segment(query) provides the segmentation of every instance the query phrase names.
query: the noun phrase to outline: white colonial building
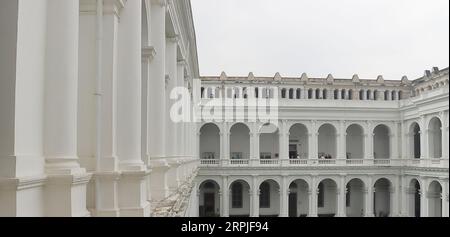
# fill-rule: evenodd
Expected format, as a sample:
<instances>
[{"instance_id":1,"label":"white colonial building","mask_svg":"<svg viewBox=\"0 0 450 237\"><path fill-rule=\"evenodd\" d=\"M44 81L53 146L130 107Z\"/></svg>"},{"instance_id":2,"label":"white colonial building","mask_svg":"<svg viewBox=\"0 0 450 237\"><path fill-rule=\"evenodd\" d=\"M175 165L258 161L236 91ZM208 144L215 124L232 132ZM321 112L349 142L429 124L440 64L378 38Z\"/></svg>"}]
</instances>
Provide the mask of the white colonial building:
<instances>
[{"instance_id":1,"label":"white colonial building","mask_svg":"<svg viewBox=\"0 0 450 237\"><path fill-rule=\"evenodd\" d=\"M352 79L310 78L305 74L298 78L284 78L278 73L274 78L246 77L229 77L201 78L199 74L195 32L189 0L9 0L0 2L0 216L97 216L142 216L397 216L448 216L448 152L449 103L448 69L427 71L424 77L416 80L387 81L381 76L376 80L364 80L355 75ZM184 119L176 119L179 113Z\"/></svg>"},{"instance_id":2,"label":"white colonial building","mask_svg":"<svg viewBox=\"0 0 450 237\"><path fill-rule=\"evenodd\" d=\"M193 215L208 216L280 216L284 217L349 216L353 217L390 216L448 216L449 138L449 78L448 69L442 70L435 68L422 78L412 81L405 77L400 80L385 80L381 75L375 80L360 79L357 74L351 79L335 79L331 74L326 78L309 78L305 73L299 78L283 78L277 73L274 78L259 78L250 73L248 77L227 77L225 73L218 77L202 77L201 98L201 109L197 111L202 122L198 127L199 151L201 167L196 183L198 209L191 209ZM255 113L265 113L270 106L276 106L276 120L259 120Z\"/></svg>"}]
</instances>

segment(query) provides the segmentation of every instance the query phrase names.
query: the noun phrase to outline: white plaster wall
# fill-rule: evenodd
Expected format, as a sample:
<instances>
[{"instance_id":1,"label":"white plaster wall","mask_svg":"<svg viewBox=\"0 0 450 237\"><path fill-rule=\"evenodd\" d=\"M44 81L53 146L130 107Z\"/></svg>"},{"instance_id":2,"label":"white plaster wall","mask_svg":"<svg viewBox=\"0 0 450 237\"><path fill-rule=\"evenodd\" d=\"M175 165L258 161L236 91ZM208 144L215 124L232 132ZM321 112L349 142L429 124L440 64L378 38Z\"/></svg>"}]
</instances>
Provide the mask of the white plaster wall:
<instances>
[{"instance_id":1,"label":"white plaster wall","mask_svg":"<svg viewBox=\"0 0 450 237\"><path fill-rule=\"evenodd\" d=\"M96 15L92 13L88 14L80 14L80 28L79 49L79 69L78 92L78 118L77 133L78 137L77 141L78 149L78 154L81 165L89 170L95 170L96 128L96 100L94 94L96 90L96 75L97 71L96 52Z\"/></svg>"}]
</instances>

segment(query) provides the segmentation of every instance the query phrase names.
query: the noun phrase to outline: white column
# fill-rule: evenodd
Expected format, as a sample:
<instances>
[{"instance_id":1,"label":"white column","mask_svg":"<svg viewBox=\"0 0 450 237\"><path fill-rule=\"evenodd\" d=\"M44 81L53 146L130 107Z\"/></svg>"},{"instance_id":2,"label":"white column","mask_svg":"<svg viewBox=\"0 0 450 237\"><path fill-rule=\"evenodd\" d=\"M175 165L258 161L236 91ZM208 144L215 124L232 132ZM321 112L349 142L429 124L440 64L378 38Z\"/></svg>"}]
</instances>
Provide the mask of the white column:
<instances>
[{"instance_id":1,"label":"white column","mask_svg":"<svg viewBox=\"0 0 450 237\"><path fill-rule=\"evenodd\" d=\"M185 149L185 138L184 140L185 134L185 122L180 122L176 124L177 130L177 145L178 143L177 152L177 156L178 156L184 159L186 158ZM176 87L184 87L185 75L185 70L186 62L183 60L177 62L177 80ZM182 98L185 99L189 99L187 98Z\"/></svg>"},{"instance_id":2,"label":"white column","mask_svg":"<svg viewBox=\"0 0 450 237\"><path fill-rule=\"evenodd\" d=\"M310 189L308 193L309 195L309 217L318 217L318 197L319 191L317 183L317 178L318 177L314 176L312 178Z\"/></svg>"},{"instance_id":3,"label":"white column","mask_svg":"<svg viewBox=\"0 0 450 237\"><path fill-rule=\"evenodd\" d=\"M150 65L150 79L148 85L148 110L147 139L150 159L155 160L165 158L166 124L166 109L165 100L166 96L165 81L166 34L165 30L166 6L158 1L151 1L151 43L155 50L156 54Z\"/></svg>"},{"instance_id":4,"label":"white column","mask_svg":"<svg viewBox=\"0 0 450 237\"><path fill-rule=\"evenodd\" d=\"M420 139L421 153L420 157L422 160L427 158L428 152L428 128L425 123L425 118L423 115L420 119Z\"/></svg>"},{"instance_id":5,"label":"white column","mask_svg":"<svg viewBox=\"0 0 450 237\"><path fill-rule=\"evenodd\" d=\"M282 181L280 189L280 217L288 217L289 194L289 188L287 182L287 176L283 176L282 179Z\"/></svg>"},{"instance_id":6,"label":"white column","mask_svg":"<svg viewBox=\"0 0 450 237\"><path fill-rule=\"evenodd\" d=\"M46 196L45 201L46 216L86 216L90 215L86 208L86 186L90 177L78 163L77 150L77 113L78 67L79 11L79 0L69 1L49 0L47 12L47 47L46 62L47 66L45 83L44 152L46 159L46 171L48 175L48 182L46 186Z\"/></svg>"},{"instance_id":7,"label":"white column","mask_svg":"<svg viewBox=\"0 0 450 237\"><path fill-rule=\"evenodd\" d=\"M367 186L365 192L365 217L374 217L374 201L373 196L375 191L373 187L372 178L373 177L369 177L367 182Z\"/></svg>"},{"instance_id":8,"label":"white column","mask_svg":"<svg viewBox=\"0 0 450 237\"><path fill-rule=\"evenodd\" d=\"M420 196L421 208L420 213L420 217L428 217L429 215L429 213L428 208L429 210L428 203L429 203L428 196L428 186L429 184L427 179L426 178L422 178L421 183Z\"/></svg>"},{"instance_id":9,"label":"white column","mask_svg":"<svg viewBox=\"0 0 450 237\"><path fill-rule=\"evenodd\" d=\"M449 191L448 178L447 180L443 181L442 194L442 216L445 217L449 217Z\"/></svg>"},{"instance_id":10,"label":"white column","mask_svg":"<svg viewBox=\"0 0 450 237\"><path fill-rule=\"evenodd\" d=\"M346 215L346 197L347 189L345 183L345 177L346 176L342 175L339 180L339 184L336 186L337 202L337 217L345 217Z\"/></svg>"},{"instance_id":11,"label":"white column","mask_svg":"<svg viewBox=\"0 0 450 237\"><path fill-rule=\"evenodd\" d=\"M141 158L141 111L142 49L141 35L142 33L141 23L142 11L142 2L136 1L128 1L121 15L119 42L119 64L117 86L117 152L119 160L119 167L122 172L122 176L119 182L119 204L121 216L150 216L150 206L147 200L146 179L148 172Z\"/></svg>"},{"instance_id":12,"label":"white column","mask_svg":"<svg viewBox=\"0 0 450 237\"><path fill-rule=\"evenodd\" d=\"M344 121L340 121L339 123L338 134L336 134L337 144L337 157L335 158L345 160L346 158L346 135L345 123Z\"/></svg>"},{"instance_id":13,"label":"white column","mask_svg":"<svg viewBox=\"0 0 450 237\"><path fill-rule=\"evenodd\" d=\"M162 160L166 158L166 98L166 70L165 66L166 60L166 32L165 28L166 22L166 6L165 1L151 1L151 18L150 22L151 34L151 43L155 50L156 54L150 65L150 77L148 87L147 132L147 140L149 153L149 157L152 170L150 181L152 201L159 201L167 197L169 193L167 175L167 171L169 167L166 161Z\"/></svg>"},{"instance_id":14,"label":"white column","mask_svg":"<svg viewBox=\"0 0 450 237\"><path fill-rule=\"evenodd\" d=\"M178 134L177 133L176 125L170 117L170 110L172 105L174 101L170 100L170 94L176 86L177 80L177 59L178 37L176 36L174 37L166 39L166 78L167 82L166 93L166 110L167 120L166 118L167 132L166 149L167 155L171 158L176 158L177 154L178 141L177 138Z\"/></svg>"},{"instance_id":15,"label":"white column","mask_svg":"<svg viewBox=\"0 0 450 237\"><path fill-rule=\"evenodd\" d=\"M222 217L229 217L229 203L230 191L228 185L228 176L222 176L222 189L221 187L222 193L222 207L221 211L222 213Z\"/></svg>"},{"instance_id":16,"label":"white column","mask_svg":"<svg viewBox=\"0 0 450 237\"><path fill-rule=\"evenodd\" d=\"M398 152L398 135L397 137L398 131L398 127L397 122L394 126L395 129L394 130L390 135L389 133L390 145L390 159L398 159L400 158Z\"/></svg>"},{"instance_id":17,"label":"white column","mask_svg":"<svg viewBox=\"0 0 450 237\"><path fill-rule=\"evenodd\" d=\"M373 143L374 135L371 130L369 132L365 134L365 159L373 160L374 159L373 150Z\"/></svg>"},{"instance_id":18,"label":"white column","mask_svg":"<svg viewBox=\"0 0 450 237\"><path fill-rule=\"evenodd\" d=\"M260 190L258 184L258 178L257 176L253 176L252 183L252 188L250 189L251 203L251 217L259 217L259 202Z\"/></svg>"},{"instance_id":19,"label":"white column","mask_svg":"<svg viewBox=\"0 0 450 237\"><path fill-rule=\"evenodd\" d=\"M318 135L319 135L317 131L315 129L314 132L309 134L309 141L308 146L309 146L308 150L309 154L309 159L318 159Z\"/></svg>"},{"instance_id":20,"label":"white column","mask_svg":"<svg viewBox=\"0 0 450 237\"><path fill-rule=\"evenodd\" d=\"M448 160L449 158L449 145L448 147L449 139L449 123L448 112L443 112L441 115L441 119L442 125L441 129L442 135L442 158Z\"/></svg>"}]
</instances>

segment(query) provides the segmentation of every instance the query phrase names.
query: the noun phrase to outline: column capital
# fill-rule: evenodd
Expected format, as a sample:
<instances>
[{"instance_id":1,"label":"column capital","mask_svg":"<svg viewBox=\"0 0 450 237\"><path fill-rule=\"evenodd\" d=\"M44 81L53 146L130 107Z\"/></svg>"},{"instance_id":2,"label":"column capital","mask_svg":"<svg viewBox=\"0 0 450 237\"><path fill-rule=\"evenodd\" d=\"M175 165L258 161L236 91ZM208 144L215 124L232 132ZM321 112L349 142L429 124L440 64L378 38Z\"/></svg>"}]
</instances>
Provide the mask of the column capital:
<instances>
[{"instance_id":1,"label":"column capital","mask_svg":"<svg viewBox=\"0 0 450 237\"><path fill-rule=\"evenodd\" d=\"M167 0L150 0L151 4L158 5L162 7L163 7L167 6ZM119 0L121 1L123 0Z\"/></svg>"}]
</instances>

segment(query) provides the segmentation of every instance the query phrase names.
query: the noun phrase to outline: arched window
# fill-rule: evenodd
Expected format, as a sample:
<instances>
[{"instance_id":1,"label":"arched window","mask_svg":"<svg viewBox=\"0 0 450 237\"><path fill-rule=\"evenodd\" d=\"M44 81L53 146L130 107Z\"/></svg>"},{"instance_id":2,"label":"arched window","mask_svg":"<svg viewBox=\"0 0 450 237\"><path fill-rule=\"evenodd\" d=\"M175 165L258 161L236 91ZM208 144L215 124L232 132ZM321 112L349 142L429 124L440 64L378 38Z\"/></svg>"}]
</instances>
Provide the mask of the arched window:
<instances>
[{"instance_id":1,"label":"arched window","mask_svg":"<svg viewBox=\"0 0 450 237\"><path fill-rule=\"evenodd\" d=\"M389 91L385 91L384 96L384 100L387 101L389 100L389 94L390 92Z\"/></svg>"},{"instance_id":2,"label":"arched window","mask_svg":"<svg viewBox=\"0 0 450 237\"><path fill-rule=\"evenodd\" d=\"M285 99L286 97L286 92L287 92L285 88L284 87L281 91L281 98Z\"/></svg>"},{"instance_id":3,"label":"arched window","mask_svg":"<svg viewBox=\"0 0 450 237\"><path fill-rule=\"evenodd\" d=\"M247 89L245 86L243 89L243 98L246 99L248 98Z\"/></svg>"},{"instance_id":4,"label":"arched window","mask_svg":"<svg viewBox=\"0 0 450 237\"><path fill-rule=\"evenodd\" d=\"M201 87L201 98L205 98L204 97L205 88L203 87Z\"/></svg>"},{"instance_id":5,"label":"arched window","mask_svg":"<svg viewBox=\"0 0 450 237\"><path fill-rule=\"evenodd\" d=\"M378 100L378 92L376 89L374 92L374 98L373 96L374 100Z\"/></svg>"},{"instance_id":6,"label":"arched window","mask_svg":"<svg viewBox=\"0 0 450 237\"><path fill-rule=\"evenodd\" d=\"M360 90L359 95L359 100L365 100L364 95L365 95L364 90Z\"/></svg>"},{"instance_id":7,"label":"arched window","mask_svg":"<svg viewBox=\"0 0 450 237\"><path fill-rule=\"evenodd\" d=\"M371 94L371 90L367 90L366 95L367 100L372 100Z\"/></svg>"},{"instance_id":8,"label":"arched window","mask_svg":"<svg viewBox=\"0 0 450 237\"><path fill-rule=\"evenodd\" d=\"M294 99L294 89L291 88L289 91L289 99Z\"/></svg>"},{"instance_id":9,"label":"arched window","mask_svg":"<svg viewBox=\"0 0 450 237\"><path fill-rule=\"evenodd\" d=\"M338 92L338 90L334 90L334 99L337 100L339 99Z\"/></svg>"},{"instance_id":10,"label":"arched window","mask_svg":"<svg viewBox=\"0 0 450 237\"><path fill-rule=\"evenodd\" d=\"M260 189L260 208L270 208L270 184L267 182L265 182L261 184Z\"/></svg>"},{"instance_id":11,"label":"arched window","mask_svg":"<svg viewBox=\"0 0 450 237\"><path fill-rule=\"evenodd\" d=\"M400 91L398 93L398 100L403 100L403 93L404 92Z\"/></svg>"},{"instance_id":12,"label":"arched window","mask_svg":"<svg viewBox=\"0 0 450 237\"><path fill-rule=\"evenodd\" d=\"M322 95L323 99L328 99L328 93L327 89L324 89L322 93L323 93L323 97Z\"/></svg>"},{"instance_id":13,"label":"arched window","mask_svg":"<svg viewBox=\"0 0 450 237\"><path fill-rule=\"evenodd\" d=\"M313 96L313 89L309 89L308 92L308 99L314 99L312 98Z\"/></svg>"},{"instance_id":14,"label":"arched window","mask_svg":"<svg viewBox=\"0 0 450 237\"><path fill-rule=\"evenodd\" d=\"M341 92L341 99L345 100L346 98L346 91L344 88Z\"/></svg>"},{"instance_id":15,"label":"arched window","mask_svg":"<svg viewBox=\"0 0 450 237\"><path fill-rule=\"evenodd\" d=\"M301 89L297 89L296 99L301 99Z\"/></svg>"},{"instance_id":16,"label":"arched window","mask_svg":"<svg viewBox=\"0 0 450 237\"><path fill-rule=\"evenodd\" d=\"M314 99L322 99L322 96L320 95L321 91L320 89L316 89L316 98Z\"/></svg>"},{"instance_id":17,"label":"arched window","mask_svg":"<svg viewBox=\"0 0 450 237\"><path fill-rule=\"evenodd\" d=\"M348 94L349 92L348 98L349 100L353 100L353 90L349 90Z\"/></svg>"},{"instance_id":18,"label":"arched window","mask_svg":"<svg viewBox=\"0 0 450 237\"><path fill-rule=\"evenodd\" d=\"M232 185L232 208L242 208L243 206L243 187L242 183L238 182L237 182Z\"/></svg>"},{"instance_id":19,"label":"arched window","mask_svg":"<svg viewBox=\"0 0 450 237\"><path fill-rule=\"evenodd\" d=\"M259 89L257 86L255 89L255 98L259 98Z\"/></svg>"},{"instance_id":20,"label":"arched window","mask_svg":"<svg viewBox=\"0 0 450 237\"><path fill-rule=\"evenodd\" d=\"M396 91L392 91L391 94L391 99L393 100L397 100L397 95Z\"/></svg>"}]
</instances>

